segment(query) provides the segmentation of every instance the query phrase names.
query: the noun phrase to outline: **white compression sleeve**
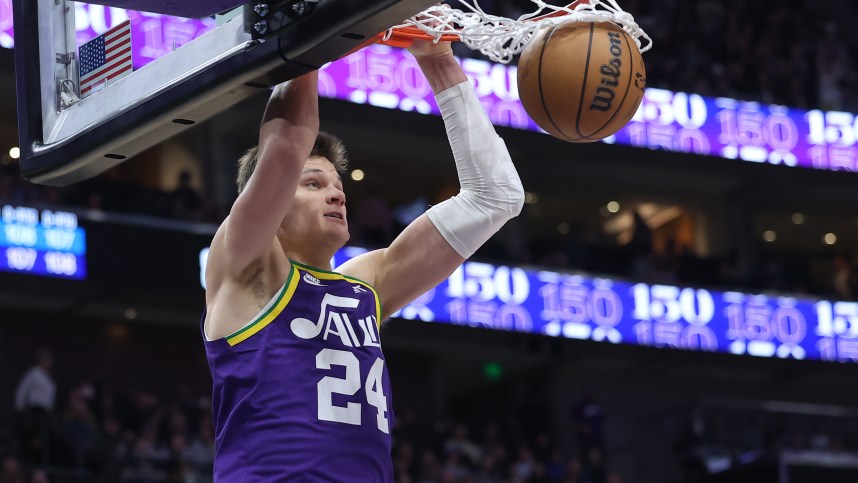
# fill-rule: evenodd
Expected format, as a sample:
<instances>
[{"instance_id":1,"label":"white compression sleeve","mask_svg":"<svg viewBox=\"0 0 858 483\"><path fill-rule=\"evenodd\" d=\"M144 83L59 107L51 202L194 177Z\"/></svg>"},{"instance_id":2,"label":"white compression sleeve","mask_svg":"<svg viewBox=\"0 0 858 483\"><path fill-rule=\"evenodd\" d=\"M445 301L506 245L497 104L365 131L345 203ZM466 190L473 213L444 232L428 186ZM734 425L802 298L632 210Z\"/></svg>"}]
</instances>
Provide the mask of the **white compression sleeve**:
<instances>
[{"instance_id":1,"label":"white compression sleeve","mask_svg":"<svg viewBox=\"0 0 858 483\"><path fill-rule=\"evenodd\" d=\"M505 144L496 132L469 82L464 82L437 94L436 99L441 111L456 164L460 183L459 194L427 210L427 216L454 250L464 258L468 258L509 220L520 213L524 202L524 190Z\"/></svg>"}]
</instances>

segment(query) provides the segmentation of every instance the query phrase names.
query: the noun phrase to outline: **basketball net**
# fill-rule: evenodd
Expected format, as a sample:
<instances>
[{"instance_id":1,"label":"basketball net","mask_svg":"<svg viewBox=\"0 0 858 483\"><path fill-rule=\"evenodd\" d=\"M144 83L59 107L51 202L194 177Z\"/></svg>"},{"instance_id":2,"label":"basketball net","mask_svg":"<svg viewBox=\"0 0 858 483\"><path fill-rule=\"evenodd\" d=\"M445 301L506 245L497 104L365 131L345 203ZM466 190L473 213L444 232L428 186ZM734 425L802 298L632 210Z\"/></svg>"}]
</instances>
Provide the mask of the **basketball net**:
<instances>
[{"instance_id":1,"label":"basketball net","mask_svg":"<svg viewBox=\"0 0 858 483\"><path fill-rule=\"evenodd\" d=\"M466 11L460 10L444 4L431 7L401 24L392 27L380 35L379 42L399 46L408 46L413 39L430 39L434 41L461 41L470 48L478 51L495 62L509 63L516 54L520 53L538 30L567 22L614 22L633 38L641 53L651 49L652 40L637 24L632 15L622 10L615 0L578 0L564 7L549 4L542 0L529 0L537 6L535 11L513 19L484 12L476 0L458 0Z\"/></svg>"}]
</instances>

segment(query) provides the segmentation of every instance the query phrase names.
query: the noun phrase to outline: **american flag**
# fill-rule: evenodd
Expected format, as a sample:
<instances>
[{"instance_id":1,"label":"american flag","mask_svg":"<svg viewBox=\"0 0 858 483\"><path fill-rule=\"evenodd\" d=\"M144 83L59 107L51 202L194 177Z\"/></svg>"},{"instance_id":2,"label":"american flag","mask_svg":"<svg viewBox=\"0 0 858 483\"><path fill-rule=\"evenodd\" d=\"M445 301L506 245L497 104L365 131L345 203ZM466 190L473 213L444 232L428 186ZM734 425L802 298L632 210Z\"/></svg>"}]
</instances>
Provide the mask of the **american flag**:
<instances>
[{"instance_id":1,"label":"american flag","mask_svg":"<svg viewBox=\"0 0 858 483\"><path fill-rule=\"evenodd\" d=\"M80 94L82 98L91 94L108 83L128 74L132 71L132 58L130 21L126 21L112 28L103 34L82 45L79 49L80 69Z\"/></svg>"}]
</instances>

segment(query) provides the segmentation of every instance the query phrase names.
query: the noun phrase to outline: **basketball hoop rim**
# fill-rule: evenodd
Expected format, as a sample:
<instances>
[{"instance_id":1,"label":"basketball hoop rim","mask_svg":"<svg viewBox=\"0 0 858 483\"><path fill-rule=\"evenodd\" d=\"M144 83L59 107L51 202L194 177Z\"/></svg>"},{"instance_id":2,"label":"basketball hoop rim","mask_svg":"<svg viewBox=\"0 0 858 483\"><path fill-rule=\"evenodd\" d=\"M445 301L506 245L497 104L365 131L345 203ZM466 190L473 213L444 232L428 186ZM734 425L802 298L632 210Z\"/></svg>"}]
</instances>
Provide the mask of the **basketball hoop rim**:
<instances>
[{"instance_id":1,"label":"basketball hoop rim","mask_svg":"<svg viewBox=\"0 0 858 483\"><path fill-rule=\"evenodd\" d=\"M414 40L436 40L434 37L414 26L405 26L403 27L395 27L387 31L377 34L374 39L376 43L397 47L406 48L410 46ZM555 11L531 18L525 20L525 22L537 22L545 19L569 15L563 11ZM461 41L461 36L454 34L444 34L438 37L438 42L456 42ZM589 0L576 0L566 5L566 9L573 9L579 5L589 3Z\"/></svg>"}]
</instances>

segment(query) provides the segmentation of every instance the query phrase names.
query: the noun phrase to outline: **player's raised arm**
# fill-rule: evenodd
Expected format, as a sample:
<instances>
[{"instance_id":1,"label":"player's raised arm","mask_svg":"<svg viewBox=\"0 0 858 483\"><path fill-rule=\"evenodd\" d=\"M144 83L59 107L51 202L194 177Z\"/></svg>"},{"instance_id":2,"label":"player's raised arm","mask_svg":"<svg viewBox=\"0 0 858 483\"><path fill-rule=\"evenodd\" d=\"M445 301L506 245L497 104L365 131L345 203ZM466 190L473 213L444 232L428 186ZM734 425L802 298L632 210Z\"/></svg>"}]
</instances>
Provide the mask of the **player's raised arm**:
<instances>
[{"instance_id":1,"label":"player's raised arm","mask_svg":"<svg viewBox=\"0 0 858 483\"><path fill-rule=\"evenodd\" d=\"M524 200L524 191L505 144L498 136L461 67L455 59L448 44L416 41L411 50L435 93L444 121L456 164L461 189L458 195L433 207L410 224L394 241L389 248L372 252L356 258L341 268L342 272L365 278L373 283L380 297L384 317L388 316L445 279L508 221L520 213Z\"/></svg>"},{"instance_id":2,"label":"player's raised arm","mask_svg":"<svg viewBox=\"0 0 858 483\"><path fill-rule=\"evenodd\" d=\"M216 239L212 249L222 248L228 265L226 276L239 277L253 261L261 258L269 253L281 223L294 197L304 164L311 152L319 129L318 98L318 73L314 71L275 88L265 110L260 131L256 165L233 206L223 228L221 244Z\"/></svg>"}]
</instances>

